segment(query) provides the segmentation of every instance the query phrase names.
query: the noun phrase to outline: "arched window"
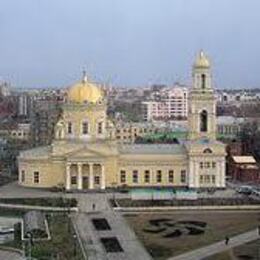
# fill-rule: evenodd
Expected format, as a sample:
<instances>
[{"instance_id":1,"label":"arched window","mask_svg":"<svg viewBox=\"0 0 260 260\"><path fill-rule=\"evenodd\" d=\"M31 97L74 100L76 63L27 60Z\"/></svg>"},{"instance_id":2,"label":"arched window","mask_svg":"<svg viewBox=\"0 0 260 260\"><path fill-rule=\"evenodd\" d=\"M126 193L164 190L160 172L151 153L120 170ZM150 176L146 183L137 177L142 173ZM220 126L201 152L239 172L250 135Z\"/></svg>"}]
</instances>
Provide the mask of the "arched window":
<instances>
[{"instance_id":1,"label":"arched window","mask_svg":"<svg viewBox=\"0 0 260 260\"><path fill-rule=\"evenodd\" d=\"M203 110L200 114L200 131L203 132L207 132L208 120L208 114L206 110Z\"/></svg>"},{"instance_id":2,"label":"arched window","mask_svg":"<svg viewBox=\"0 0 260 260\"><path fill-rule=\"evenodd\" d=\"M205 89L206 87L206 76L207 75L203 74L201 76L201 85L202 89Z\"/></svg>"},{"instance_id":3,"label":"arched window","mask_svg":"<svg viewBox=\"0 0 260 260\"><path fill-rule=\"evenodd\" d=\"M86 121L82 123L82 134L85 134L83 135L88 134L88 121L87 123Z\"/></svg>"},{"instance_id":4,"label":"arched window","mask_svg":"<svg viewBox=\"0 0 260 260\"><path fill-rule=\"evenodd\" d=\"M103 132L103 122L99 122L98 124L98 128L97 126L98 129L97 128L98 133L98 134L102 134Z\"/></svg>"},{"instance_id":5,"label":"arched window","mask_svg":"<svg viewBox=\"0 0 260 260\"><path fill-rule=\"evenodd\" d=\"M203 152L204 153L212 153L212 150L210 148L206 148Z\"/></svg>"},{"instance_id":6,"label":"arched window","mask_svg":"<svg viewBox=\"0 0 260 260\"><path fill-rule=\"evenodd\" d=\"M62 130L59 130L58 133L58 139L61 139L62 137Z\"/></svg>"},{"instance_id":7,"label":"arched window","mask_svg":"<svg viewBox=\"0 0 260 260\"><path fill-rule=\"evenodd\" d=\"M68 122L68 126L67 130L68 134L72 134L72 123L70 122Z\"/></svg>"}]
</instances>

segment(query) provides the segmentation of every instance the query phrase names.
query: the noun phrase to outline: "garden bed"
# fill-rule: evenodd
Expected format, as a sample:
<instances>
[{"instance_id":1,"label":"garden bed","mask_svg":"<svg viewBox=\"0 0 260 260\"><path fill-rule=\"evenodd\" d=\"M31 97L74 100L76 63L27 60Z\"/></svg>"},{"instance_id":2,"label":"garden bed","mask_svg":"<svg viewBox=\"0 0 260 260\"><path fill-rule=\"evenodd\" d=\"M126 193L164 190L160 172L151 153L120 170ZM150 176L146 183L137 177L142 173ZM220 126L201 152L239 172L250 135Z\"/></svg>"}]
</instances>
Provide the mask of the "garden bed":
<instances>
[{"instance_id":1,"label":"garden bed","mask_svg":"<svg viewBox=\"0 0 260 260\"><path fill-rule=\"evenodd\" d=\"M69 199L70 198L54 197L48 198L44 197L46 198L2 198L0 199L0 203L7 204L25 205L36 206L55 207L76 207L77 205L77 200L73 198Z\"/></svg>"}]
</instances>

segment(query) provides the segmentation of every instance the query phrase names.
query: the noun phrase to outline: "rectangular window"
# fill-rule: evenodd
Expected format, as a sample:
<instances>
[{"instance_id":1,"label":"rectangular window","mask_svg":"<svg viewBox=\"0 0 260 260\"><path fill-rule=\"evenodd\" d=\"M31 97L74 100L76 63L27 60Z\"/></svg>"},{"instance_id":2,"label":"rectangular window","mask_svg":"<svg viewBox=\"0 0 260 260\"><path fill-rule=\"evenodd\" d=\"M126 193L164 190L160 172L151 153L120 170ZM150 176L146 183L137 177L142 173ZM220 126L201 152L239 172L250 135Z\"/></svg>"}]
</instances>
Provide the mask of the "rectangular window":
<instances>
[{"instance_id":1,"label":"rectangular window","mask_svg":"<svg viewBox=\"0 0 260 260\"><path fill-rule=\"evenodd\" d=\"M215 184L216 179L215 175L212 175L212 183Z\"/></svg>"},{"instance_id":2,"label":"rectangular window","mask_svg":"<svg viewBox=\"0 0 260 260\"><path fill-rule=\"evenodd\" d=\"M75 176L71 176L71 183L72 185L76 185L77 183L77 177Z\"/></svg>"},{"instance_id":3,"label":"rectangular window","mask_svg":"<svg viewBox=\"0 0 260 260\"><path fill-rule=\"evenodd\" d=\"M186 170L181 170L181 182L184 183L186 182Z\"/></svg>"},{"instance_id":4,"label":"rectangular window","mask_svg":"<svg viewBox=\"0 0 260 260\"><path fill-rule=\"evenodd\" d=\"M162 181L162 174L161 170L158 170L156 175L156 179L157 183L161 183Z\"/></svg>"},{"instance_id":5,"label":"rectangular window","mask_svg":"<svg viewBox=\"0 0 260 260\"><path fill-rule=\"evenodd\" d=\"M132 179L133 183L138 183L138 171L136 170L133 171L133 177L132 175L133 179L133 181Z\"/></svg>"},{"instance_id":6,"label":"rectangular window","mask_svg":"<svg viewBox=\"0 0 260 260\"><path fill-rule=\"evenodd\" d=\"M21 172L21 182L24 182L25 180L25 171L23 169Z\"/></svg>"},{"instance_id":7,"label":"rectangular window","mask_svg":"<svg viewBox=\"0 0 260 260\"><path fill-rule=\"evenodd\" d=\"M126 181L126 172L123 170L121 170L120 173L120 181L121 183L125 183Z\"/></svg>"},{"instance_id":8,"label":"rectangular window","mask_svg":"<svg viewBox=\"0 0 260 260\"><path fill-rule=\"evenodd\" d=\"M68 129L67 130L68 134L72 134L72 123L70 122L68 122Z\"/></svg>"},{"instance_id":9,"label":"rectangular window","mask_svg":"<svg viewBox=\"0 0 260 260\"><path fill-rule=\"evenodd\" d=\"M212 162L212 168L216 168L216 162Z\"/></svg>"},{"instance_id":10,"label":"rectangular window","mask_svg":"<svg viewBox=\"0 0 260 260\"><path fill-rule=\"evenodd\" d=\"M210 162L206 162L205 165L206 163L206 168L210 168Z\"/></svg>"},{"instance_id":11,"label":"rectangular window","mask_svg":"<svg viewBox=\"0 0 260 260\"><path fill-rule=\"evenodd\" d=\"M203 169L203 162L200 162L200 168Z\"/></svg>"},{"instance_id":12,"label":"rectangular window","mask_svg":"<svg viewBox=\"0 0 260 260\"><path fill-rule=\"evenodd\" d=\"M174 171L173 170L169 170L168 175L168 181L169 183L173 183L174 181Z\"/></svg>"},{"instance_id":13,"label":"rectangular window","mask_svg":"<svg viewBox=\"0 0 260 260\"><path fill-rule=\"evenodd\" d=\"M148 170L145 171L144 181L145 183L149 183L150 181L150 171Z\"/></svg>"},{"instance_id":14,"label":"rectangular window","mask_svg":"<svg viewBox=\"0 0 260 260\"><path fill-rule=\"evenodd\" d=\"M210 175L205 175L205 183L210 183Z\"/></svg>"},{"instance_id":15,"label":"rectangular window","mask_svg":"<svg viewBox=\"0 0 260 260\"><path fill-rule=\"evenodd\" d=\"M34 172L34 183L39 183L39 172Z\"/></svg>"},{"instance_id":16,"label":"rectangular window","mask_svg":"<svg viewBox=\"0 0 260 260\"><path fill-rule=\"evenodd\" d=\"M100 176L94 176L94 184L99 185L100 183Z\"/></svg>"},{"instance_id":17,"label":"rectangular window","mask_svg":"<svg viewBox=\"0 0 260 260\"><path fill-rule=\"evenodd\" d=\"M102 134L103 130L103 122L99 122L98 125L98 134Z\"/></svg>"},{"instance_id":18,"label":"rectangular window","mask_svg":"<svg viewBox=\"0 0 260 260\"><path fill-rule=\"evenodd\" d=\"M83 122L82 125L82 133L84 134L88 134L88 122Z\"/></svg>"},{"instance_id":19,"label":"rectangular window","mask_svg":"<svg viewBox=\"0 0 260 260\"><path fill-rule=\"evenodd\" d=\"M203 183L203 179L204 179L202 174L201 176L200 174L200 183L202 184Z\"/></svg>"}]
</instances>

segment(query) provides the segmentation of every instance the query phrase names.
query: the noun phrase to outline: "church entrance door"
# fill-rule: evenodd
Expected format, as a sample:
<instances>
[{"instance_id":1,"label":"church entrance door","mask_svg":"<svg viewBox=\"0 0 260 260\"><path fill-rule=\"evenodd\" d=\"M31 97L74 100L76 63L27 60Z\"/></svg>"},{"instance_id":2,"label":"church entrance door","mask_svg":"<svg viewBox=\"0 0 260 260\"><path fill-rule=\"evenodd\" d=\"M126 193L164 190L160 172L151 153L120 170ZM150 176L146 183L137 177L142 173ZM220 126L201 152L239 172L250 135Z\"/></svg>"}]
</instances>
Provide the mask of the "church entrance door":
<instances>
[{"instance_id":1,"label":"church entrance door","mask_svg":"<svg viewBox=\"0 0 260 260\"><path fill-rule=\"evenodd\" d=\"M88 189L89 187L89 180L88 176L83 176L82 179L82 183L83 189Z\"/></svg>"}]
</instances>

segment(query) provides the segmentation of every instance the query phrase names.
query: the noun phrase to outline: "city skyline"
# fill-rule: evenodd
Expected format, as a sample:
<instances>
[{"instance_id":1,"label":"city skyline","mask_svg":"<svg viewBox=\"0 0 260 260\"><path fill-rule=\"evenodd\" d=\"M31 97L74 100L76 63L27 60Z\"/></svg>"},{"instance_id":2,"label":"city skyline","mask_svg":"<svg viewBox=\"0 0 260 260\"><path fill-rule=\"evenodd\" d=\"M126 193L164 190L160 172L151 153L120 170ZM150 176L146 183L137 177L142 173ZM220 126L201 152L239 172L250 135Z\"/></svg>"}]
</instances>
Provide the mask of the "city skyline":
<instances>
[{"instance_id":1,"label":"city skyline","mask_svg":"<svg viewBox=\"0 0 260 260\"><path fill-rule=\"evenodd\" d=\"M80 79L82 70L85 69L92 80L98 82L129 87L157 83L171 84L176 81L186 84L191 85L191 64L200 49L204 49L213 62L214 82L217 88L244 87L258 87L260 83L260 77L257 70L259 57L259 39L257 35L257 26L260 20L257 11L260 5L256 0L251 1L250 5L242 0L219 1L191 0L188 5L181 1L127 1L103 1L95 2L78 0L70 3L62 1L36 1L29 0L18 2L2 0L1 21L0 32L2 37L0 52L1 59L0 72L1 79L11 82L13 86L35 87L50 86L65 87Z\"/></svg>"}]
</instances>

